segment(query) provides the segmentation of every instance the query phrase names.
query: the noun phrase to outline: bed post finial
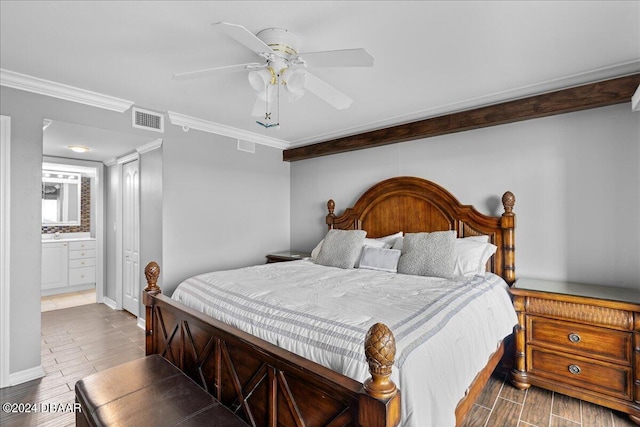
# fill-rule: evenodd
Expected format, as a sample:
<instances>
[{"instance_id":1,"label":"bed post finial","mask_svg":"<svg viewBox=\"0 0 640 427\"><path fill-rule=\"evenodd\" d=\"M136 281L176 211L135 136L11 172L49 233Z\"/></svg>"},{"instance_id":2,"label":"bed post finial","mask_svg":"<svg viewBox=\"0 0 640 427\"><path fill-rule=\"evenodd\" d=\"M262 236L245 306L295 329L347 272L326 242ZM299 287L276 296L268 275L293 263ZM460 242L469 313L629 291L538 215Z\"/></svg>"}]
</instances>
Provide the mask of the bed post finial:
<instances>
[{"instance_id":1,"label":"bed post finial","mask_svg":"<svg viewBox=\"0 0 640 427\"><path fill-rule=\"evenodd\" d=\"M335 203L333 199L329 199L331 200L328 200L327 205L328 213L326 217L326 224L328 225L329 229L333 229L333 223L335 216L334 212L335 208Z\"/></svg>"},{"instance_id":2,"label":"bed post finial","mask_svg":"<svg viewBox=\"0 0 640 427\"><path fill-rule=\"evenodd\" d=\"M513 214L512 210L515 204L516 199L513 193L509 191L506 191L502 197L502 201L505 211L506 214Z\"/></svg>"},{"instance_id":3,"label":"bed post finial","mask_svg":"<svg viewBox=\"0 0 640 427\"><path fill-rule=\"evenodd\" d=\"M396 395L397 391L397 387L390 378L395 357L396 349L395 339L391 330L385 325L381 323L376 323L368 330L365 341L365 354L371 377L364 382L364 390L371 396L378 399L387 399Z\"/></svg>"},{"instance_id":4,"label":"bed post finial","mask_svg":"<svg viewBox=\"0 0 640 427\"><path fill-rule=\"evenodd\" d=\"M145 275L147 282L147 287L143 290L154 295L160 293L161 289L157 285L158 277L159 279L160 269L159 265L155 261L150 261L145 268Z\"/></svg>"}]
</instances>

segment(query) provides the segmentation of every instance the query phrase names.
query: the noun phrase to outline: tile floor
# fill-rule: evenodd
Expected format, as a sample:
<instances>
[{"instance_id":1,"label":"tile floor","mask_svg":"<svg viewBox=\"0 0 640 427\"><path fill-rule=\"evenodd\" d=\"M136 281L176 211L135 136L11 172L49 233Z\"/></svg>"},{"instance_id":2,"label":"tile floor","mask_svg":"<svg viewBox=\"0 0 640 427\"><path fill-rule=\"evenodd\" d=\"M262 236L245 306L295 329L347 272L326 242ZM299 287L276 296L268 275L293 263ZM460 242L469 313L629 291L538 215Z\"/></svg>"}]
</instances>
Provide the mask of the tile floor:
<instances>
[{"instance_id":1,"label":"tile floor","mask_svg":"<svg viewBox=\"0 0 640 427\"><path fill-rule=\"evenodd\" d=\"M62 294L47 296L43 296L41 299L41 311L43 312L89 304L96 303L96 292L94 288L89 290Z\"/></svg>"}]
</instances>

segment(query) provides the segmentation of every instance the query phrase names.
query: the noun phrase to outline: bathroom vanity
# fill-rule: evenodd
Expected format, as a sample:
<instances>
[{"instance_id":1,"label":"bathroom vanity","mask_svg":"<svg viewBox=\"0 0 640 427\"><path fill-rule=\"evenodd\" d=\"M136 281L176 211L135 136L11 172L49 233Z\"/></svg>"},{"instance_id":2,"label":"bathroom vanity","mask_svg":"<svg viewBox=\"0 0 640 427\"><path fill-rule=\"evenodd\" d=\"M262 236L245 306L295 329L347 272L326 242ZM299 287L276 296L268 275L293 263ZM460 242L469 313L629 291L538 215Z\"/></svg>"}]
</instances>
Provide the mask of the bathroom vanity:
<instances>
[{"instance_id":1,"label":"bathroom vanity","mask_svg":"<svg viewBox=\"0 0 640 427\"><path fill-rule=\"evenodd\" d=\"M57 239L43 239L42 244L42 296L79 291L95 287L96 277L95 269L96 263L96 239L88 237L64 238Z\"/></svg>"}]
</instances>

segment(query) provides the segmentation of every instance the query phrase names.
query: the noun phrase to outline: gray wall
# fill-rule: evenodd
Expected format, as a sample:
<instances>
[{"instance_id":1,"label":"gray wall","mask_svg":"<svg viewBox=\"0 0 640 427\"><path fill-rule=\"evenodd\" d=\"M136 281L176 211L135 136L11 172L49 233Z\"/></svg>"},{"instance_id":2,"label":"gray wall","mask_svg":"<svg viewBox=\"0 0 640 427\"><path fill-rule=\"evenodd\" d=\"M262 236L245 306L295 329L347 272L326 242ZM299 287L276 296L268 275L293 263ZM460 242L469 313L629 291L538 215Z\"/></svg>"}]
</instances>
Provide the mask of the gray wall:
<instances>
[{"instance_id":1,"label":"gray wall","mask_svg":"<svg viewBox=\"0 0 640 427\"><path fill-rule=\"evenodd\" d=\"M352 205L363 191L380 180L399 175L419 176L436 182L448 189L463 203L475 205L482 213L501 214L502 205L496 208L495 201L507 190L513 191L517 199L514 211L517 215L516 252L517 275L634 287L640 286L640 115L631 111L630 104L607 107L353 152L294 162L291 168L291 247L310 250L325 234L326 200L335 199L337 213Z\"/></svg>"},{"instance_id":2,"label":"gray wall","mask_svg":"<svg viewBox=\"0 0 640 427\"><path fill-rule=\"evenodd\" d=\"M172 292L179 282L194 274L219 269L227 269L265 262L265 255L270 252L289 249L290 206L289 197L289 163L282 162L282 151L257 145L255 154L238 151L235 142L223 137L192 130L186 133L173 125L168 132L178 132L173 138L180 143L163 144L163 269L162 275L165 292Z\"/></svg>"},{"instance_id":3,"label":"gray wall","mask_svg":"<svg viewBox=\"0 0 640 427\"><path fill-rule=\"evenodd\" d=\"M158 188L158 180L140 182L150 196L143 199L143 210L162 211L141 227L151 236L141 238L150 258L160 256L164 291L170 294L180 280L203 271L262 263L267 252L289 248L289 164L281 161L281 150L258 146L255 154L236 151L236 140L197 131L183 132L181 128L167 123L164 135L131 128L131 116L4 87L0 88L0 114L11 117L11 221L10 343L11 347L10 374L39 366L40 362L40 267L41 262L40 213L40 188L42 153L42 122L44 118L163 139L162 155L154 152L142 156L142 168L153 171L152 177L162 176L162 187ZM105 195L106 215L105 222L107 241L113 230L109 210L114 196L107 191ZM158 231L150 232L162 223L162 247L158 248ZM115 179L112 168L106 168L105 184ZM111 294L109 281L105 281L106 296L115 300L115 291ZM105 266L108 270L113 265L107 260ZM158 191L162 191L162 201L158 201Z\"/></svg>"},{"instance_id":4,"label":"gray wall","mask_svg":"<svg viewBox=\"0 0 640 427\"><path fill-rule=\"evenodd\" d=\"M162 250L162 209L162 193L163 187L162 172L163 160L162 155L163 151L161 147L152 151L140 155L140 195L141 201L140 244L141 286L146 286L146 281L144 277L144 268L151 260L163 265ZM141 300L139 312L140 317L145 318L144 305Z\"/></svg>"}]
</instances>

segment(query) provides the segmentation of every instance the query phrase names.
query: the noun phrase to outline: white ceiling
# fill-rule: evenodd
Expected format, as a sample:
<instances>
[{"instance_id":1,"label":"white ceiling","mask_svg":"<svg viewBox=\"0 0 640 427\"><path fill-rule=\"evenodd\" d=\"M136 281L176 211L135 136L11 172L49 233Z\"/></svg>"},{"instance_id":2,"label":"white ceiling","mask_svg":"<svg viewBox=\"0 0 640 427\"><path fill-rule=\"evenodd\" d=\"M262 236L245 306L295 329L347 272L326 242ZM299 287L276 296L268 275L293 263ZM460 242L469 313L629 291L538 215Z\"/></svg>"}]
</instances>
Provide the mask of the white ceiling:
<instances>
[{"instance_id":1,"label":"white ceiling","mask_svg":"<svg viewBox=\"0 0 640 427\"><path fill-rule=\"evenodd\" d=\"M130 153L136 149L153 142L157 138L149 138L137 135L95 128L76 124L57 121L52 121L43 131L43 154L47 156L71 158L94 161L109 161ZM69 150L70 145L90 147L90 151L82 154L77 154Z\"/></svg>"},{"instance_id":2,"label":"white ceiling","mask_svg":"<svg viewBox=\"0 0 640 427\"><path fill-rule=\"evenodd\" d=\"M193 1L46 2L0 1L0 55L1 68L133 101L139 106L161 112L171 111L281 140L295 146L559 88L640 71L640 1L565 1L514 2L340 1L295 2ZM299 35L302 52L364 47L375 57L374 68L321 68L310 70L355 100L349 109L338 111L309 93L294 104L282 103L280 114L281 129L261 129L250 115L255 97L244 72L181 82L171 79L172 74L256 60L255 53L213 30L211 24L219 20L242 25L255 33L267 27L283 27Z\"/></svg>"}]
</instances>

